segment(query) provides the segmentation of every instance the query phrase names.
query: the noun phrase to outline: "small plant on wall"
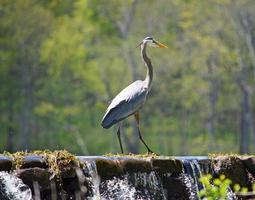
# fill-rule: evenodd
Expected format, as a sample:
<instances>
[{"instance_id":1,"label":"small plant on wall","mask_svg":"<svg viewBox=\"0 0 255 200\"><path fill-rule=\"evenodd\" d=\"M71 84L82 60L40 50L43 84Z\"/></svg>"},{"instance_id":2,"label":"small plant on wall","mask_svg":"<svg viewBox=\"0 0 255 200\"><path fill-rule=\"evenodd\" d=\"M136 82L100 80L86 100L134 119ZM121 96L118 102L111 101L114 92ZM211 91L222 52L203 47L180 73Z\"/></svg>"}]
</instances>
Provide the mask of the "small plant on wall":
<instances>
[{"instance_id":1,"label":"small plant on wall","mask_svg":"<svg viewBox=\"0 0 255 200\"><path fill-rule=\"evenodd\" d=\"M200 198L204 200L225 200L227 197L228 189L231 183L232 183L230 179L228 179L223 175L220 176L220 178L212 179L212 175L209 174L200 178L200 180L204 187L204 189L200 190L198 195L199 195Z\"/></svg>"},{"instance_id":2,"label":"small plant on wall","mask_svg":"<svg viewBox=\"0 0 255 200\"><path fill-rule=\"evenodd\" d=\"M230 186L232 183L233 182L229 179L224 176L226 175L222 175L218 178L213 179L212 175L208 174L208 175L203 176L200 178L200 182L203 184L204 188L205 189L200 190L198 194L199 197L203 200L224 200L228 199L228 195L230 191ZM254 195L255 187L255 183L253 186L253 192L248 192L248 190L246 187L242 187L242 189L239 184L235 184L234 186L234 190L237 195L238 193L238 196L253 195Z\"/></svg>"}]
</instances>

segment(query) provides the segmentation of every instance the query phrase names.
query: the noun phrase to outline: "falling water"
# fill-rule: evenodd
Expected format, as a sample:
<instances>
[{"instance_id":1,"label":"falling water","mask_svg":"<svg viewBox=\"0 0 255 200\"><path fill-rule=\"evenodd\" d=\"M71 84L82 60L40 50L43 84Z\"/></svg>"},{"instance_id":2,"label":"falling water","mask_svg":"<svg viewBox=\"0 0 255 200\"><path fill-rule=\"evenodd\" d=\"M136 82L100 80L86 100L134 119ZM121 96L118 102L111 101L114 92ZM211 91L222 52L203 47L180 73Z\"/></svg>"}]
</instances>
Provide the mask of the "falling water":
<instances>
[{"instance_id":1,"label":"falling water","mask_svg":"<svg viewBox=\"0 0 255 200\"><path fill-rule=\"evenodd\" d=\"M111 177L101 177L97 170L95 159L84 159L85 166L81 169L77 170L77 174L80 178L80 187L81 191L77 193L82 195L76 195L77 199L100 200L116 200L114 199L123 200L164 200L171 199L199 200L198 191L204 188L199 179L203 174L214 173L209 164L198 158L180 157L176 159L181 160L183 167L183 171L170 173L171 169L170 168L168 173L160 173L156 171L144 172L125 172L123 171L115 176ZM32 194L30 189L18 178L13 175L6 172L0 172L0 200L32 200ZM235 200L236 198L230 187L227 196L227 200ZM85 196L81 198L78 196ZM115 161L119 163L117 159Z\"/></svg>"},{"instance_id":2,"label":"falling water","mask_svg":"<svg viewBox=\"0 0 255 200\"><path fill-rule=\"evenodd\" d=\"M120 178L114 177L113 179L104 181L101 186L102 190L101 199L105 200L110 199L108 200L120 199L118 200L123 200L128 199L126 200L131 200L135 199L135 195L136 189L129 183L127 174L124 176Z\"/></svg>"},{"instance_id":3,"label":"falling water","mask_svg":"<svg viewBox=\"0 0 255 200\"><path fill-rule=\"evenodd\" d=\"M86 161L86 166L85 164L83 171L84 169L84 174L88 176L86 176L87 182L90 184L87 187L91 189L93 191L89 191L87 192L91 194L89 194L88 197L89 200L97 200L101 199L100 196L100 192L99 188L100 184L100 178L98 174L96 165L95 161Z\"/></svg>"},{"instance_id":4,"label":"falling water","mask_svg":"<svg viewBox=\"0 0 255 200\"><path fill-rule=\"evenodd\" d=\"M190 200L194 200L198 199L197 194L200 189L203 189L203 187L201 183L199 182L199 178L200 178L202 173L200 169L199 165L197 162L197 160L182 160L182 161L184 168L183 175L183 180L187 187L189 191L190 195Z\"/></svg>"},{"instance_id":5,"label":"falling water","mask_svg":"<svg viewBox=\"0 0 255 200\"><path fill-rule=\"evenodd\" d=\"M167 199L164 191L162 183L160 179L155 172L152 172L148 173L128 173L122 176L113 178L114 179L104 181L101 185L102 191L103 191L101 195L102 199L106 200L107 199L112 200L116 199L123 200L131 200L144 199L149 200L160 199L165 200Z\"/></svg>"},{"instance_id":6,"label":"falling water","mask_svg":"<svg viewBox=\"0 0 255 200\"><path fill-rule=\"evenodd\" d=\"M167 198L166 194L163 187L162 181L159 176L156 172L153 171L149 173L134 173L131 177L133 176L134 178L135 187L138 188L143 188L143 191L140 191L145 194L148 199L155 199L156 196L159 199L166 200ZM137 193L138 195L138 190ZM138 196L139 198L139 195Z\"/></svg>"},{"instance_id":7,"label":"falling water","mask_svg":"<svg viewBox=\"0 0 255 200\"><path fill-rule=\"evenodd\" d=\"M84 170L89 184L88 186L90 189L87 199L92 200L112 200L116 199L121 200L143 200L141 199L152 200L157 199L162 200L166 200L169 198L166 189L163 185L162 177L154 171L148 172L125 173L125 174L110 178L111 179L101 180L99 175L97 171L96 163L93 161L87 161ZM212 173L212 169L206 164L201 164L198 159L190 158L179 158L182 162L184 168L182 173L178 174L178 175L184 184L189 195L189 200L199 200L198 191L204 188L204 187L199 180L200 177L208 173ZM235 196L229 187L228 200L236 200ZM170 178L174 176L174 174L169 173L164 175L165 177Z\"/></svg>"},{"instance_id":8,"label":"falling water","mask_svg":"<svg viewBox=\"0 0 255 200\"><path fill-rule=\"evenodd\" d=\"M202 172L200 168L199 164L197 160L182 160L182 161L184 168L184 174L186 174L186 179L185 181L187 185L188 183L188 187L189 189L191 194L191 198L189 199L197 199L197 195L198 191L204 188L199 179L202 175Z\"/></svg>"},{"instance_id":9,"label":"falling water","mask_svg":"<svg viewBox=\"0 0 255 200\"><path fill-rule=\"evenodd\" d=\"M199 193L197 192L203 189L204 189L204 187L200 181L199 182L200 177L209 173L213 173L213 169L210 168L210 165L200 166L203 165L199 163L198 159L181 159L184 167L184 172L183 170L184 176L184 181L187 187L190 191L190 200L195 200L200 199L197 194ZM227 194L227 200L236 200L237 198L229 186Z\"/></svg>"},{"instance_id":10,"label":"falling water","mask_svg":"<svg viewBox=\"0 0 255 200\"><path fill-rule=\"evenodd\" d=\"M6 172L0 172L0 199L3 200L32 200L32 194L30 188L22 182L22 180L13 175Z\"/></svg>"},{"instance_id":11,"label":"falling water","mask_svg":"<svg viewBox=\"0 0 255 200\"><path fill-rule=\"evenodd\" d=\"M160 178L154 171L146 173L147 172L139 173L126 173L122 175L115 177L110 178L112 179L101 180L98 174L95 162L89 160L84 168L84 172L88 183L88 188L91 188L91 191L88 191L87 199L92 200L116 200L114 199L123 200L144 200L142 199L151 200L158 199L167 200L167 198Z\"/></svg>"}]
</instances>

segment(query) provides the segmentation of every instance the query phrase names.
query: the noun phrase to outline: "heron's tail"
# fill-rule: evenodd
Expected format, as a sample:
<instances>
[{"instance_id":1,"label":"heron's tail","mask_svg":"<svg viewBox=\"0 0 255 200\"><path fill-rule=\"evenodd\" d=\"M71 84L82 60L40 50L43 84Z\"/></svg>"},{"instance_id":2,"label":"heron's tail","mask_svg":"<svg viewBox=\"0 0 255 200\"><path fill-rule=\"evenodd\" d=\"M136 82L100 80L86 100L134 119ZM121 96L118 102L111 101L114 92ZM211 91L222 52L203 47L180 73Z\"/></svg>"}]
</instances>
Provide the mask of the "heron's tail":
<instances>
[{"instance_id":1,"label":"heron's tail","mask_svg":"<svg viewBox=\"0 0 255 200\"><path fill-rule=\"evenodd\" d=\"M110 127L113 125L109 122L110 121L105 118L104 117L101 123L101 126L106 129L110 128Z\"/></svg>"},{"instance_id":2,"label":"heron's tail","mask_svg":"<svg viewBox=\"0 0 255 200\"><path fill-rule=\"evenodd\" d=\"M109 128L123 119L124 118L120 118L115 115L119 112L116 112L116 109L112 109L108 111L107 111L104 116L102 120L101 125L103 128L107 129Z\"/></svg>"},{"instance_id":3,"label":"heron's tail","mask_svg":"<svg viewBox=\"0 0 255 200\"><path fill-rule=\"evenodd\" d=\"M114 123L113 117L110 113L106 113L103 118L101 122L101 126L106 129L110 128Z\"/></svg>"}]
</instances>

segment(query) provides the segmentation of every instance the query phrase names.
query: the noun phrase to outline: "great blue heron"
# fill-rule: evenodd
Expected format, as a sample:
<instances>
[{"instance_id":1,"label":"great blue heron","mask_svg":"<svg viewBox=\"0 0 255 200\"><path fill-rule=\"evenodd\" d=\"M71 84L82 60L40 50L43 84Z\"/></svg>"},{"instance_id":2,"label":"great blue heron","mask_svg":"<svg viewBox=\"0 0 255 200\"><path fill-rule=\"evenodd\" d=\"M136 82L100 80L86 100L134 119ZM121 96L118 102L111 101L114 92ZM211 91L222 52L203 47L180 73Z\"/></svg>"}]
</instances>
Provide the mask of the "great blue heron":
<instances>
[{"instance_id":1,"label":"great blue heron","mask_svg":"<svg viewBox=\"0 0 255 200\"><path fill-rule=\"evenodd\" d=\"M145 142L142 137L139 126L139 111L141 107L142 107L146 100L147 95L151 88L153 77L153 69L151 61L148 57L146 51L147 46L163 48L168 48L168 47L155 40L151 37L146 37L137 47L141 46L141 55L144 62L147 68L147 72L145 80L138 80L134 82L121 91L112 101L106 111L105 115L104 115L101 123L102 127L108 129L114 124L119 123L119 125L117 133L120 145L121 151L123 154L123 149L121 139L120 137L121 121L131 115L134 115L137 125L139 136L139 138L148 150L148 153L153 153L152 151Z\"/></svg>"}]
</instances>

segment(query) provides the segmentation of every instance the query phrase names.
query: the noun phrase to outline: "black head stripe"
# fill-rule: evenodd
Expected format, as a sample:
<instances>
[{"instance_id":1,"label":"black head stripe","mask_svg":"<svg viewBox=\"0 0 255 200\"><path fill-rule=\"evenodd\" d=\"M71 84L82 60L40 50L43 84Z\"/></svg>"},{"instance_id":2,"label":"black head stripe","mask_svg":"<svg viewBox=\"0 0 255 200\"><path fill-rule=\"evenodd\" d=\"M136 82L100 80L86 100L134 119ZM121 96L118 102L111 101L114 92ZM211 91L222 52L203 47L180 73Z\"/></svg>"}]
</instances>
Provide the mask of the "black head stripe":
<instances>
[{"instance_id":1,"label":"black head stripe","mask_svg":"<svg viewBox=\"0 0 255 200\"><path fill-rule=\"evenodd\" d=\"M153 40L153 38L151 37L147 37L143 40Z\"/></svg>"}]
</instances>

